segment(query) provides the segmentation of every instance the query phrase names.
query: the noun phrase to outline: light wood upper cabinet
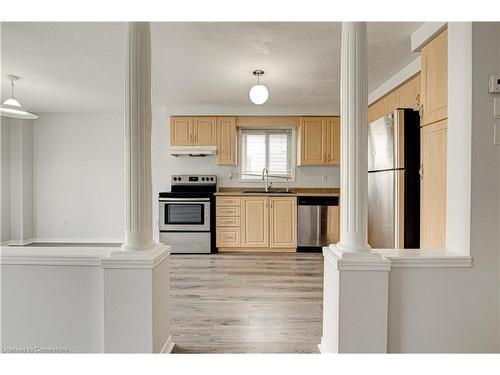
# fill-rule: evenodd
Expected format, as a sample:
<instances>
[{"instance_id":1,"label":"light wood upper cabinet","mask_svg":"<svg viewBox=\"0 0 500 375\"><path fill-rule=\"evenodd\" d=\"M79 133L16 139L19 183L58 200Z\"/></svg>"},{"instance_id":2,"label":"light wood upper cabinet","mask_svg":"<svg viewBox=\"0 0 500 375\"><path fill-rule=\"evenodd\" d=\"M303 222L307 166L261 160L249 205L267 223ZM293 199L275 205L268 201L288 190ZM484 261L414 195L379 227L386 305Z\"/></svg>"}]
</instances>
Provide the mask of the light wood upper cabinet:
<instances>
[{"instance_id":1,"label":"light wood upper cabinet","mask_svg":"<svg viewBox=\"0 0 500 375\"><path fill-rule=\"evenodd\" d=\"M269 247L269 226L268 221L269 215L268 210L269 198L266 196L251 196L246 197L241 197L241 247Z\"/></svg>"},{"instance_id":2,"label":"light wood upper cabinet","mask_svg":"<svg viewBox=\"0 0 500 375\"><path fill-rule=\"evenodd\" d=\"M191 117L171 117L170 122L170 144L175 146L192 145L193 140L192 119Z\"/></svg>"},{"instance_id":3,"label":"light wood upper cabinet","mask_svg":"<svg viewBox=\"0 0 500 375\"><path fill-rule=\"evenodd\" d=\"M398 108L410 108L418 110L420 106L420 74L418 74L400 87L398 91Z\"/></svg>"},{"instance_id":4,"label":"light wood upper cabinet","mask_svg":"<svg viewBox=\"0 0 500 375\"><path fill-rule=\"evenodd\" d=\"M340 117L301 117L300 122L300 130L298 144L298 165L315 165L336 164L340 163Z\"/></svg>"},{"instance_id":5,"label":"light wood upper cabinet","mask_svg":"<svg viewBox=\"0 0 500 375\"><path fill-rule=\"evenodd\" d=\"M447 118L447 67L448 63L447 46L447 29L431 41L426 46L422 48L421 59L421 76L422 126Z\"/></svg>"},{"instance_id":6,"label":"light wood upper cabinet","mask_svg":"<svg viewBox=\"0 0 500 375\"><path fill-rule=\"evenodd\" d=\"M326 163L326 145L327 141L325 131L326 117L301 117L300 124L300 136L299 144L300 142L299 151L300 156L298 159L300 165L312 164L314 165Z\"/></svg>"},{"instance_id":7,"label":"light wood upper cabinet","mask_svg":"<svg viewBox=\"0 0 500 375\"><path fill-rule=\"evenodd\" d=\"M341 143L340 122L340 117L327 117L326 123L327 145L327 159L326 157L327 164L340 164L340 148Z\"/></svg>"},{"instance_id":8,"label":"light wood upper cabinet","mask_svg":"<svg viewBox=\"0 0 500 375\"><path fill-rule=\"evenodd\" d=\"M170 144L176 146L184 146L195 145L199 146L216 145L216 117L197 117L173 116L170 121Z\"/></svg>"},{"instance_id":9,"label":"light wood upper cabinet","mask_svg":"<svg viewBox=\"0 0 500 375\"><path fill-rule=\"evenodd\" d=\"M442 249L445 245L446 217L446 196L447 174L447 120L443 120L421 128L421 209L420 232L421 236L420 245L421 248Z\"/></svg>"},{"instance_id":10,"label":"light wood upper cabinet","mask_svg":"<svg viewBox=\"0 0 500 375\"><path fill-rule=\"evenodd\" d=\"M280 248L278 247L287 248L296 247L297 223L296 219L297 207L297 201L295 197L269 197L270 209L270 247Z\"/></svg>"},{"instance_id":11,"label":"light wood upper cabinet","mask_svg":"<svg viewBox=\"0 0 500 375\"><path fill-rule=\"evenodd\" d=\"M216 135L217 157L217 164L222 165L237 165L237 140L236 117L218 117L216 124Z\"/></svg>"},{"instance_id":12,"label":"light wood upper cabinet","mask_svg":"<svg viewBox=\"0 0 500 375\"><path fill-rule=\"evenodd\" d=\"M420 106L420 89L421 81L419 73L371 105L368 108L368 123L378 119L399 108L410 108L418 110Z\"/></svg>"},{"instance_id":13,"label":"light wood upper cabinet","mask_svg":"<svg viewBox=\"0 0 500 375\"><path fill-rule=\"evenodd\" d=\"M194 145L206 146L211 145L216 145L216 117L193 117L193 127Z\"/></svg>"}]
</instances>

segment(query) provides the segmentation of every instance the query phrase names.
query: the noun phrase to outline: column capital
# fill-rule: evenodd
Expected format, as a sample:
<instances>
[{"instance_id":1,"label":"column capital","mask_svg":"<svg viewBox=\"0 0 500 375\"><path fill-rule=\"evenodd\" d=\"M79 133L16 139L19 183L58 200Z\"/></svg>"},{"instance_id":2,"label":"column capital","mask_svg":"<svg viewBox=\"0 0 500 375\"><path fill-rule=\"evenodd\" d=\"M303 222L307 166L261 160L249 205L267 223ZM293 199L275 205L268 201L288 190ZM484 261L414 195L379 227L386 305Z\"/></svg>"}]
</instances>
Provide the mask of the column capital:
<instances>
[{"instance_id":1,"label":"column capital","mask_svg":"<svg viewBox=\"0 0 500 375\"><path fill-rule=\"evenodd\" d=\"M390 271L391 265L391 261L384 257L379 253L371 252L347 251L340 248L336 245L332 245L323 248L323 253L324 257L336 263L338 271Z\"/></svg>"}]
</instances>

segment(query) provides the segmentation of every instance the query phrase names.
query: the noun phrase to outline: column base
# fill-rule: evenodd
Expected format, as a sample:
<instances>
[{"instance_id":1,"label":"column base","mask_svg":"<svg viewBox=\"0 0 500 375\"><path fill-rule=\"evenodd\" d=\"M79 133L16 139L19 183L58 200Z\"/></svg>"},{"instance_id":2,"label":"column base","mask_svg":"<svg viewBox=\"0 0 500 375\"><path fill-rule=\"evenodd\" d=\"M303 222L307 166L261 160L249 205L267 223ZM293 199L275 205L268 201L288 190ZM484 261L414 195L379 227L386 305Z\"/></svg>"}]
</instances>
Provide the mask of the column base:
<instances>
[{"instance_id":1,"label":"column base","mask_svg":"<svg viewBox=\"0 0 500 375\"><path fill-rule=\"evenodd\" d=\"M162 244L155 244L150 250L136 251L115 251L101 261L104 274L104 353L157 353L171 351L174 345L170 336L169 315L169 261L170 248Z\"/></svg>"},{"instance_id":2,"label":"column base","mask_svg":"<svg viewBox=\"0 0 500 375\"><path fill-rule=\"evenodd\" d=\"M377 253L365 252L351 252L343 250L334 245L323 248L324 262L324 284L323 335L320 346L321 352L340 353L387 353L388 301L388 279L391 262Z\"/></svg>"}]
</instances>

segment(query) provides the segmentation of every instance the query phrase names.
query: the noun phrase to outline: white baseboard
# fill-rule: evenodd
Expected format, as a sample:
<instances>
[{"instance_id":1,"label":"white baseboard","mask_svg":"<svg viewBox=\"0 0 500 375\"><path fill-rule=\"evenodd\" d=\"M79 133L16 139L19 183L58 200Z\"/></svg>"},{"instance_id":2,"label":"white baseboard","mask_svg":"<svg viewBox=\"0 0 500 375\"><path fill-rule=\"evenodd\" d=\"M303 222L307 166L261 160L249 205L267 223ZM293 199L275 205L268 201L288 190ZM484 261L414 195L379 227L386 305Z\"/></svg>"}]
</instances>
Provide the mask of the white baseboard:
<instances>
[{"instance_id":1,"label":"white baseboard","mask_svg":"<svg viewBox=\"0 0 500 375\"><path fill-rule=\"evenodd\" d=\"M54 238L50 237L48 238L36 238L31 242L44 243L121 243L125 242L123 238Z\"/></svg>"},{"instance_id":2,"label":"white baseboard","mask_svg":"<svg viewBox=\"0 0 500 375\"><path fill-rule=\"evenodd\" d=\"M321 354L327 354L334 353L328 349L324 342L323 337L321 338L321 342L322 343L318 344L318 348Z\"/></svg>"},{"instance_id":3,"label":"white baseboard","mask_svg":"<svg viewBox=\"0 0 500 375\"><path fill-rule=\"evenodd\" d=\"M171 354L175 346L175 343L174 343L171 335L170 334L167 340L162 348L160 352L160 354Z\"/></svg>"},{"instance_id":4,"label":"white baseboard","mask_svg":"<svg viewBox=\"0 0 500 375\"><path fill-rule=\"evenodd\" d=\"M17 246L22 246L27 245L31 243L36 242L34 238L30 238L32 239L15 240L11 240L2 242L1 245L4 246L12 245Z\"/></svg>"}]
</instances>

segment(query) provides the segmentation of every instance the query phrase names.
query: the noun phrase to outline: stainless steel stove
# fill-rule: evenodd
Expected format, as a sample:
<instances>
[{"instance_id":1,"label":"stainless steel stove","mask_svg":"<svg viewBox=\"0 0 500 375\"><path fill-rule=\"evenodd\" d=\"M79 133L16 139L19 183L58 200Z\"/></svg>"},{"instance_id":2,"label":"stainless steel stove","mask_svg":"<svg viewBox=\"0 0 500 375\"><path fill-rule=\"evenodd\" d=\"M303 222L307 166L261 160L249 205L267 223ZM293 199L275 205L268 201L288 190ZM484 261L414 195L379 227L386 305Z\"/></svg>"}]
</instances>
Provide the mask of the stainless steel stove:
<instances>
[{"instance_id":1,"label":"stainless steel stove","mask_svg":"<svg viewBox=\"0 0 500 375\"><path fill-rule=\"evenodd\" d=\"M171 192L159 192L159 220L160 242L172 247L172 253L210 253L215 250L215 198L214 194L217 190L217 175L172 175L171 180Z\"/></svg>"}]
</instances>

